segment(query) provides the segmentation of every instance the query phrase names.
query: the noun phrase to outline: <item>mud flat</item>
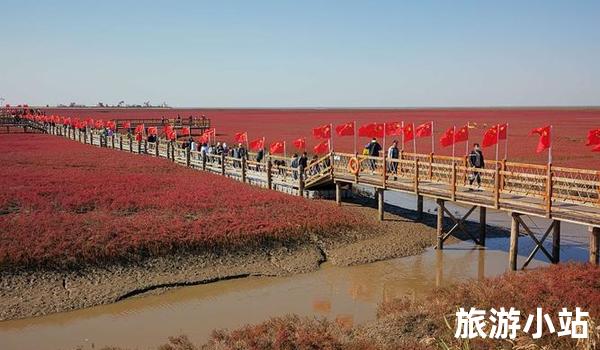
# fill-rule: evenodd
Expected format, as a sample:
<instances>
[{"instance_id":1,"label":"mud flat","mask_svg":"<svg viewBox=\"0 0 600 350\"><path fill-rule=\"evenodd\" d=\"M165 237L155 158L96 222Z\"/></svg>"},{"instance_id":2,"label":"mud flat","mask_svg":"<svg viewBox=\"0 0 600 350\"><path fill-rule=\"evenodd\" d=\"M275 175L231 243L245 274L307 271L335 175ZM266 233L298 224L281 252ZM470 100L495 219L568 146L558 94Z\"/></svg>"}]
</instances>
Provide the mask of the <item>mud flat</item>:
<instances>
[{"instance_id":1,"label":"mud flat","mask_svg":"<svg viewBox=\"0 0 600 350\"><path fill-rule=\"evenodd\" d=\"M426 223L419 223L395 214L386 214L386 220L380 223L376 219L376 209L361 206L357 203L348 205L349 209L370 218L369 230L340 232L337 236L325 235L312 235L309 239L290 241L272 241L259 246L208 252L184 253L147 259L138 263L114 264L103 266L86 266L79 269L58 270L40 269L3 270L0 274L0 320L6 320L38 316L116 302L125 299L151 293L158 293L170 288L209 283L222 280L255 276L283 276L314 271L326 260L336 266L347 266L412 255L420 254L435 241L435 230Z\"/></svg>"}]
</instances>

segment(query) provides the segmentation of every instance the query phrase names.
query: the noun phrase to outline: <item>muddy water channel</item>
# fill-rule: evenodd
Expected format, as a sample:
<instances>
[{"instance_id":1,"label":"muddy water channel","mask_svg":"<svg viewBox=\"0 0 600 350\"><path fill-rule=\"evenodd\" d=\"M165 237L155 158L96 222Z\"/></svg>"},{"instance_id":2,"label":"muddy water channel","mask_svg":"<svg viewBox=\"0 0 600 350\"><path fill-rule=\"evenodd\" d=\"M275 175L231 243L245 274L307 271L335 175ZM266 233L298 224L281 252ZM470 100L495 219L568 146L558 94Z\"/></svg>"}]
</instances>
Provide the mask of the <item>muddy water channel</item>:
<instances>
[{"instance_id":1,"label":"muddy water channel","mask_svg":"<svg viewBox=\"0 0 600 350\"><path fill-rule=\"evenodd\" d=\"M421 255L349 267L336 267L325 263L317 272L287 277L253 277L169 290L161 294L134 298L110 305L28 319L0 322L0 349L91 349L111 345L142 349L153 348L166 341L168 336L186 334L195 342L205 342L213 329L240 327L248 323L256 323L271 317L291 313L335 319L346 324L359 324L375 318L377 306L380 302L400 296L419 297L431 292L434 287L472 279L498 275L506 270L508 263L508 237L487 238L487 247L481 249L469 241L447 246L442 252L430 249ZM562 261L570 260L583 261L587 260L588 234L585 227L563 223L561 254ZM414 207L414 197L395 193L387 193L386 202L408 208ZM510 223L506 213L488 211L488 225L506 227ZM528 237L520 237L519 258L522 263L534 245ZM547 220L535 219L531 224L543 230L547 227ZM539 254L529 267L534 267L548 264ZM425 210L434 213L434 203L425 201ZM465 212L464 208L454 206L450 209L457 213Z\"/></svg>"}]
</instances>

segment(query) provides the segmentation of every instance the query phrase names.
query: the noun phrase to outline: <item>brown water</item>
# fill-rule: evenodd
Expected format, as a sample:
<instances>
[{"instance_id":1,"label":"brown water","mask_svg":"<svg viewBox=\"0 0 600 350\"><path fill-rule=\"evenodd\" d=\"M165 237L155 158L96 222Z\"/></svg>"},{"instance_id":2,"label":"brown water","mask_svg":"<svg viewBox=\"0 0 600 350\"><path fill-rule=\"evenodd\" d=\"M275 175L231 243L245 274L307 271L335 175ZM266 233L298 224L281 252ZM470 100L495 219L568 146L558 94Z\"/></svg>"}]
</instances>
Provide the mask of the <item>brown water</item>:
<instances>
[{"instance_id":1,"label":"brown water","mask_svg":"<svg viewBox=\"0 0 600 350\"><path fill-rule=\"evenodd\" d=\"M497 275L505 271L508 262L506 238L490 238L485 249L479 249L470 242L449 246L443 251L429 249L422 255L350 267L336 267L325 264L316 272L288 277L253 277L171 290L159 295L135 298L110 305L28 319L0 322L0 350L20 349L89 349L112 345L142 349L153 348L165 342L169 336L186 334L195 342L205 342L213 329L241 327L245 324L261 322L270 317L291 313L336 319L347 324L359 324L375 318L378 303L400 296L418 297L430 292L434 287L465 280ZM586 260L587 236L584 228L573 225L564 225L561 252L564 260ZM507 223L506 214L495 213L488 216L488 223L503 226ZM524 237L520 239L520 256L521 262L532 247L531 240ZM532 267L546 264L545 260L533 260ZM403 202L408 199L391 197L390 201Z\"/></svg>"}]
</instances>

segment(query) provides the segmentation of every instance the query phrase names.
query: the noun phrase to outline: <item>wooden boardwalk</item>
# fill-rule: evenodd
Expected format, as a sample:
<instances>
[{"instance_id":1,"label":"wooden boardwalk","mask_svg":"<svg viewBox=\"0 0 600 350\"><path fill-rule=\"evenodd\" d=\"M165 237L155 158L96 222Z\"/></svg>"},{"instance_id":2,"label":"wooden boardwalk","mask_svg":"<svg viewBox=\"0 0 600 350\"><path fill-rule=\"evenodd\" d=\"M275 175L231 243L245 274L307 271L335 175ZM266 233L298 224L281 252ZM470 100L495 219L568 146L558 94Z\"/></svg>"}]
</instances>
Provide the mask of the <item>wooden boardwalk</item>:
<instances>
[{"instance_id":1,"label":"wooden boardwalk","mask_svg":"<svg viewBox=\"0 0 600 350\"><path fill-rule=\"evenodd\" d=\"M590 262L598 264L600 237L600 171L518 163L505 161L486 161L486 169L476 169L481 178L481 186L471 185L469 179L476 171L469 167L465 158L401 152L400 159L390 159L337 152L332 152L311 163L306 169L295 168L285 165L275 165L275 160L284 160L288 165L290 160L275 156L266 156L262 162L257 162L253 154L247 159L239 159L221 155L203 155L199 152L181 148L180 143L167 141L162 139L155 143L145 142L138 143L129 136L121 134L104 137L94 131L82 131L68 127L45 125L47 132L81 142L136 153L165 158L181 165L230 177L247 183L298 195L325 188L335 188L336 200L340 205L342 189L354 185L366 186L375 190L379 209L379 218L383 219L384 191L396 191L416 194L418 217L423 216L423 198L427 197L435 200L438 206L437 215L437 248L442 249L447 238L458 231L466 232L477 244L485 245L486 212L488 208L507 212L512 218L509 267L517 269L518 236L525 232L537 245L520 267L525 268L539 251L556 264L560 259L560 222L568 222L590 227ZM543 217L553 220L540 240L520 217L524 215ZM456 218L444 205L448 201L470 206L466 216ZM468 231L465 222L476 209L479 213L480 230L475 234ZM551 235L553 250L549 253L542 243ZM449 217L454 224L449 230L444 227L444 217Z\"/></svg>"}]
</instances>

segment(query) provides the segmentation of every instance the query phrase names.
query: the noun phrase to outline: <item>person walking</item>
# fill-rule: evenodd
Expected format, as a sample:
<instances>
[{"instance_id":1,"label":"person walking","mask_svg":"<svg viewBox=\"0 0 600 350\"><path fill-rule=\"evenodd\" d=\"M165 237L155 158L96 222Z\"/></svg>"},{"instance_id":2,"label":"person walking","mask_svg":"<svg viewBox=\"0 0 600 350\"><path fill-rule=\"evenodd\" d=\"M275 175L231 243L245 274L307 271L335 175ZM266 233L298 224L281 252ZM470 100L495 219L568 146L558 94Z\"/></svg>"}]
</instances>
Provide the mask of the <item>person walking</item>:
<instances>
[{"instance_id":1,"label":"person walking","mask_svg":"<svg viewBox=\"0 0 600 350\"><path fill-rule=\"evenodd\" d=\"M469 177L469 183L472 187L474 181L477 181L477 187L480 188L481 186L481 178L479 169L483 169L485 166L484 157L481 149L479 143L474 143L473 148L468 157L470 166L472 167L472 171ZM470 187L469 190L473 190Z\"/></svg>"},{"instance_id":2,"label":"person walking","mask_svg":"<svg viewBox=\"0 0 600 350\"><path fill-rule=\"evenodd\" d=\"M368 147L369 156L372 157L379 157L379 155L382 149L381 145L377 142L376 138L373 138L369 144ZM374 159L370 159L369 163L372 172L373 174L376 168L376 162Z\"/></svg>"},{"instance_id":3,"label":"person walking","mask_svg":"<svg viewBox=\"0 0 600 350\"><path fill-rule=\"evenodd\" d=\"M399 158L398 140L393 140L392 145L388 148L387 155L388 159L390 160L388 163L388 171L394 174L394 180L398 179L397 178L397 171L398 163L391 160L395 160Z\"/></svg>"}]
</instances>

